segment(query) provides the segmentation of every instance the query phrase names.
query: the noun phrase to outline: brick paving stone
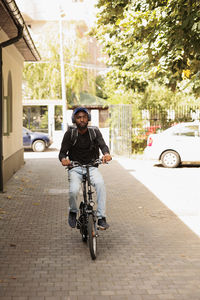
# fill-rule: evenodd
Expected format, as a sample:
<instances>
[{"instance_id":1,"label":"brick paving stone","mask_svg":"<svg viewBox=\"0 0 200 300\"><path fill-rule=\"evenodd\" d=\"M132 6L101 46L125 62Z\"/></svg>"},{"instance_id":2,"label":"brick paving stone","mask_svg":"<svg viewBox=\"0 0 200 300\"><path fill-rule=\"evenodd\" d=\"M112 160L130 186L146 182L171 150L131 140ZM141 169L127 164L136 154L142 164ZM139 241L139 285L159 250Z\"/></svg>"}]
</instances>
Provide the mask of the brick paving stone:
<instances>
[{"instance_id":1,"label":"brick paving stone","mask_svg":"<svg viewBox=\"0 0 200 300\"><path fill-rule=\"evenodd\" d=\"M40 297L41 296L37 296L37 300L44 300L46 298L44 296ZM36 300L36 297L31 296L27 299L32 300Z\"/></svg>"},{"instance_id":2,"label":"brick paving stone","mask_svg":"<svg viewBox=\"0 0 200 300\"><path fill-rule=\"evenodd\" d=\"M60 300L61 298L59 296L59 298L55 296L56 297L51 296L49 297L45 297L45 300ZM64 298L67 299L67 297Z\"/></svg>"},{"instance_id":3,"label":"brick paving stone","mask_svg":"<svg viewBox=\"0 0 200 300\"><path fill-rule=\"evenodd\" d=\"M142 295L142 300L159 300L159 295Z\"/></svg>"},{"instance_id":4,"label":"brick paving stone","mask_svg":"<svg viewBox=\"0 0 200 300\"><path fill-rule=\"evenodd\" d=\"M12 300L14 299L15 300L28 300L28 297L14 297L16 296L12 297Z\"/></svg>"},{"instance_id":5,"label":"brick paving stone","mask_svg":"<svg viewBox=\"0 0 200 300\"><path fill-rule=\"evenodd\" d=\"M111 298L110 297L112 296L101 296L97 295L99 296L95 296L94 295L93 300L101 300L105 299L106 300L110 300Z\"/></svg>"},{"instance_id":6,"label":"brick paving stone","mask_svg":"<svg viewBox=\"0 0 200 300\"><path fill-rule=\"evenodd\" d=\"M123 299L130 300L143 300L142 297L143 296L137 295L130 295L132 296L127 296Z\"/></svg>"},{"instance_id":7,"label":"brick paving stone","mask_svg":"<svg viewBox=\"0 0 200 300\"><path fill-rule=\"evenodd\" d=\"M93 296L78 296L78 300L86 300L84 299L93 300L94 299Z\"/></svg>"},{"instance_id":8,"label":"brick paving stone","mask_svg":"<svg viewBox=\"0 0 200 300\"><path fill-rule=\"evenodd\" d=\"M82 243L80 234L77 230L69 228L67 223L68 209L68 187L67 174L56 158L36 158L32 159L26 159L26 163L11 179L7 184L5 193L0 194L0 300L7 300L102 300L163 300L200 300L200 239L191 231L141 183L132 176L115 160L108 165L99 167L106 183L107 193L107 218L111 228L104 232L99 232L98 245L98 256L96 261L91 260L87 244Z\"/></svg>"}]
</instances>

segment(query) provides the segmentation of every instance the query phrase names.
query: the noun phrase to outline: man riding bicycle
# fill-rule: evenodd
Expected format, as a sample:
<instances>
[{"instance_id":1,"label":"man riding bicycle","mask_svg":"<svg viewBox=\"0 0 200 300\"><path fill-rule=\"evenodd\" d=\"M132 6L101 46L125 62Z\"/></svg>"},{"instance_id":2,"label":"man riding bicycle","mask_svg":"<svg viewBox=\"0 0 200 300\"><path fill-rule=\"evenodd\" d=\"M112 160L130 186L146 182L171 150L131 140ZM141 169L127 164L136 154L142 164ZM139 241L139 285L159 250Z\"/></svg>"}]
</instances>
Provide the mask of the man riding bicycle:
<instances>
[{"instance_id":1,"label":"man riding bicycle","mask_svg":"<svg viewBox=\"0 0 200 300\"><path fill-rule=\"evenodd\" d=\"M100 131L97 127L89 127L88 122L92 119L87 109L83 107L79 107L73 110L72 121L76 126L72 128L69 127L63 138L59 155L59 159L63 166L70 166L72 161L77 161L81 164L89 164L99 158L99 148L103 154L102 160L103 164L112 159L109 149L104 140ZM83 167L76 167L69 170L68 174L69 176L69 216L68 223L72 228L76 228L76 217L78 212L77 197L82 179L82 176L85 171ZM94 186L97 194L97 210L98 226L102 229L107 229L109 226L106 221L105 209L106 199L106 192L103 178L97 167L90 167L90 177L92 185Z\"/></svg>"}]
</instances>

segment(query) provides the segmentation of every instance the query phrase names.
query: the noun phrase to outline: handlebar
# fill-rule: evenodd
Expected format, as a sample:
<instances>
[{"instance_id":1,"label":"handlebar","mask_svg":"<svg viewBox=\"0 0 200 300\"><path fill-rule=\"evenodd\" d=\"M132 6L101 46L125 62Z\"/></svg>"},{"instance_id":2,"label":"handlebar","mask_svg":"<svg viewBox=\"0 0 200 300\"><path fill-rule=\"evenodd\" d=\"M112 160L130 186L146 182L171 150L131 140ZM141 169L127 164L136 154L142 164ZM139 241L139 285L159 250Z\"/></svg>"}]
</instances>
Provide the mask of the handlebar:
<instances>
[{"instance_id":1,"label":"handlebar","mask_svg":"<svg viewBox=\"0 0 200 300\"><path fill-rule=\"evenodd\" d=\"M79 166L84 168L97 166L101 164L102 164L102 159L96 159L95 161L88 164L81 164L80 162L76 161L71 161L71 162L70 166L66 167L69 169L76 167L80 167Z\"/></svg>"}]
</instances>

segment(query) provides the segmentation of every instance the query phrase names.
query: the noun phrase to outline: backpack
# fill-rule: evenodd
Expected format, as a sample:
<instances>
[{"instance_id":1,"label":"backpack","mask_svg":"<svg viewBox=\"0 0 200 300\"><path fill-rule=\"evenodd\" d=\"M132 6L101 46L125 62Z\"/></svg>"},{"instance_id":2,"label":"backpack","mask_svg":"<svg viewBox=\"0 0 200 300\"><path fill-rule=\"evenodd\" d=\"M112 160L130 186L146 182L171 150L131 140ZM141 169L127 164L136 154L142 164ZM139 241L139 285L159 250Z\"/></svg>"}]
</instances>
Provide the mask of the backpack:
<instances>
[{"instance_id":1,"label":"backpack","mask_svg":"<svg viewBox=\"0 0 200 300\"><path fill-rule=\"evenodd\" d=\"M99 149L97 137L97 131L99 130L98 127L94 126L87 126L91 143L91 150L93 147L94 151L95 149L96 159L99 158ZM76 144L78 136L78 130L76 126L69 126L69 128L71 132L71 147L72 147Z\"/></svg>"},{"instance_id":2,"label":"backpack","mask_svg":"<svg viewBox=\"0 0 200 300\"><path fill-rule=\"evenodd\" d=\"M78 136L78 132L77 127L73 126L69 126L69 128L71 131L71 141L73 147L76 144ZM98 128L94 126L88 126L88 130L90 139L92 144L94 144L97 136L96 130L98 130Z\"/></svg>"}]
</instances>

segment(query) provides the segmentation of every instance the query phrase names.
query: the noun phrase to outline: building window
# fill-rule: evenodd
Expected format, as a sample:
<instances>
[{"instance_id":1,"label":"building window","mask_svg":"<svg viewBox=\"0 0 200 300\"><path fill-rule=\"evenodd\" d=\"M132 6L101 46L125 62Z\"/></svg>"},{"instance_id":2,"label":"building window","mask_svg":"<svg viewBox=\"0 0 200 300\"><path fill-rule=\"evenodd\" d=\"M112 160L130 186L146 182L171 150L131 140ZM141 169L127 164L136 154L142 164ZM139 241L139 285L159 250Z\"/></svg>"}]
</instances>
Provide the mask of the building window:
<instances>
[{"instance_id":1,"label":"building window","mask_svg":"<svg viewBox=\"0 0 200 300\"><path fill-rule=\"evenodd\" d=\"M44 132L48 132L48 108L45 104L45 106L24 106L23 109L23 126L26 128L31 130L32 131Z\"/></svg>"},{"instance_id":2,"label":"building window","mask_svg":"<svg viewBox=\"0 0 200 300\"><path fill-rule=\"evenodd\" d=\"M55 130L62 130L62 125L63 119L62 114L63 116L62 111L62 106L58 105L56 105L55 108L55 113L54 117L55 123Z\"/></svg>"},{"instance_id":3,"label":"building window","mask_svg":"<svg viewBox=\"0 0 200 300\"><path fill-rule=\"evenodd\" d=\"M8 98L9 97L3 96L3 134L5 135L9 135L8 124Z\"/></svg>"},{"instance_id":4,"label":"building window","mask_svg":"<svg viewBox=\"0 0 200 300\"><path fill-rule=\"evenodd\" d=\"M12 85L12 78L10 70L8 74L7 87L7 95L6 97L3 92L3 96L3 134L8 136L13 130L13 104Z\"/></svg>"}]
</instances>

